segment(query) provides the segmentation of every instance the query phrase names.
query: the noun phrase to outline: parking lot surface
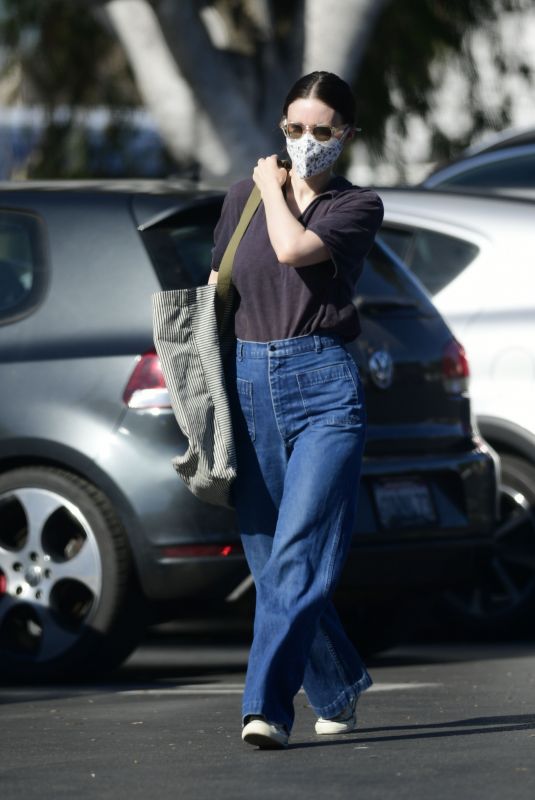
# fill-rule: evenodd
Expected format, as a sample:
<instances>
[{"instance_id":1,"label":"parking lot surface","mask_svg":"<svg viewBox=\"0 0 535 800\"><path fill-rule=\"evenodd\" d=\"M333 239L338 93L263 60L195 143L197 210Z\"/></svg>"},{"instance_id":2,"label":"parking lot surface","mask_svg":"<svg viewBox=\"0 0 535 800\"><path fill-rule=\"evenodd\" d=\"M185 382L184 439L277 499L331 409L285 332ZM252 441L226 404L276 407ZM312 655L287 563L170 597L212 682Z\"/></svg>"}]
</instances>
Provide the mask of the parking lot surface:
<instances>
[{"instance_id":1,"label":"parking lot surface","mask_svg":"<svg viewBox=\"0 0 535 800\"><path fill-rule=\"evenodd\" d=\"M32 686L14 684L1 686L0 792L2 800L74 798L137 798L233 800L240 798L378 798L430 798L530 800L535 796L535 644L419 644L393 649L368 661L375 683L359 703L359 728L354 734L338 737L317 737L313 731L314 717L303 693L296 698L296 722L287 751L261 751L240 742L240 698L247 655L247 641L173 636L148 639L119 671L106 681Z\"/></svg>"}]
</instances>

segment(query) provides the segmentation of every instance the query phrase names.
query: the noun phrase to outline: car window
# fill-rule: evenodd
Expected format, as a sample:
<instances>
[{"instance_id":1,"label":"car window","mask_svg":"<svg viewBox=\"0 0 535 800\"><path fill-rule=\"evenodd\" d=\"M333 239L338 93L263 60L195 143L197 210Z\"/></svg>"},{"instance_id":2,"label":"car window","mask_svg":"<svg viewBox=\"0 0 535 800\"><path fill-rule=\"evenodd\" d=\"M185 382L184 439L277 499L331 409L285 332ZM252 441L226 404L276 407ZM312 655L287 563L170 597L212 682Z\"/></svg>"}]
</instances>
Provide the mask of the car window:
<instances>
[{"instance_id":1,"label":"car window","mask_svg":"<svg viewBox=\"0 0 535 800\"><path fill-rule=\"evenodd\" d=\"M429 291L431 295L435 295L457 277L478 255L479 249L475 244L459 238L429 230L416 228L405 228L384 223L381 229L381 237L402 259Z\"/></svg>"},{"instance_id":2,"label":"car window","mask_svg":"<svg viewBox=\"0 0 535 800\"><path fill-rule=\"evenodd\" d=\"M44 286L45 268L45 251L42 230L39 221L31 214L0 209L0 323L3 324L28 313L35 307L40 298Z\"/></svg>"},{"instance_id":3,"label":"car window","mask_svg":"<svg viewBox=\"0 0 535 800\"><path fill-rule=\"evenodd\" d=\"M213 231L219 217L221 209L221 201L213 201L173 214L147 229L141 231L141 235L146 246L163 289L180 289L205 284L209 277L213 242Z\"/></svg>"},{"instance_id":4,"label":"car window","mask_svg":"<svg viewBox=\"0 0 535 800\"><path fill-rule=\"evenodd\" d=\"M364 269L356 287L356 305L368 313L382 313L387 310L391 313L396 313L404 316L423 313L434 315L436 311L419 283L412 278L411 274L402 263L397 261L393 255L382 246L382 236L373 246L364 262Z\"/></svg>"},{"instance_id":5,"label":"car window","mask_svg":"<svg viewBox=\"0 0 535 800\"><path fill-rule=\"evenodd\" d=\"M459 174L446 178L437 185L445 187L469 187L490 188L494 187L511 188L533 188L535 184L535 153L531 153L502 159L470 168Z\"/></svg>"},{"instance_id":6,"label":"car window","mask_svg":"<svg viewBox=\"0 0 535 800\"><path fill-rule=\"evenodd\" d=\"M407 264L411 246L414 238L414 231L389 226L383 223L380 233L381 237L392 250Z\"/></svg>"}]
</instances>

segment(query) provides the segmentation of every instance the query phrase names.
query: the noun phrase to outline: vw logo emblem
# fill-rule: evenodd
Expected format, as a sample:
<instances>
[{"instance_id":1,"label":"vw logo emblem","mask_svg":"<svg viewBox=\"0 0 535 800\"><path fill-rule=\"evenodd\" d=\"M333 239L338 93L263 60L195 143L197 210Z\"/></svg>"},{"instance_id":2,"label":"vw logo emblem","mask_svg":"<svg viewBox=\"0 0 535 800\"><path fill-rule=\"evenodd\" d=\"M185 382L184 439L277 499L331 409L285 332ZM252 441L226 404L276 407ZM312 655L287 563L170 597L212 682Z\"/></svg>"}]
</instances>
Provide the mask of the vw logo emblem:
<instances>
[{"instance_id":1,"label":"vw logo emblem","mask_svg":"<svg viewBox=\"0 0 535 800\"><path fill-rule=\"evenodd\" d=\"M378 350L373 353L369 359L368 364L371 379L378 388L386 389L391 386L393 378L393 360L389 353L383 350Z\"/></svg>"}]
</instances>

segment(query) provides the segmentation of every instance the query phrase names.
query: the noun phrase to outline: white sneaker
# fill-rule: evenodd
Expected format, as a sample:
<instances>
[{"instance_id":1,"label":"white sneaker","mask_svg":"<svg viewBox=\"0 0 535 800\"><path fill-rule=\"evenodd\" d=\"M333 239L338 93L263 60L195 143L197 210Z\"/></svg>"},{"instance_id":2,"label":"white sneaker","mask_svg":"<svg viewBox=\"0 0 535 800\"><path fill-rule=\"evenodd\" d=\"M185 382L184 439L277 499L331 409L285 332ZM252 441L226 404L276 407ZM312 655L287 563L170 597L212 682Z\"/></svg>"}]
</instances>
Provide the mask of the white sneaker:
<instances>
[{"instance_id":1,"label":"white sneaker","mask_svg":"<svg viewBox=\"0 0 535 800\"><path fill-rule=\"evenodd\" d=\"M356 714L356 699L353 704L349 705L333 718L318 718L315 724L315 732L319 735L328 735L348 733L354 731L357 725Z\"/></svg>"},{"instance_id":2,"label":"white sneaker","mask_svg":"<svg viewBox=\"0 0 535 800\"><path fill-rule=\"evenodd\" d=\"M250 715L247 722L242 729L242 740L249 744L257 746L262 749L281 749L287 747L289 736L284 726L275 723L269 722L263 716L257 715Z\"/></svg>"}]
</instances>

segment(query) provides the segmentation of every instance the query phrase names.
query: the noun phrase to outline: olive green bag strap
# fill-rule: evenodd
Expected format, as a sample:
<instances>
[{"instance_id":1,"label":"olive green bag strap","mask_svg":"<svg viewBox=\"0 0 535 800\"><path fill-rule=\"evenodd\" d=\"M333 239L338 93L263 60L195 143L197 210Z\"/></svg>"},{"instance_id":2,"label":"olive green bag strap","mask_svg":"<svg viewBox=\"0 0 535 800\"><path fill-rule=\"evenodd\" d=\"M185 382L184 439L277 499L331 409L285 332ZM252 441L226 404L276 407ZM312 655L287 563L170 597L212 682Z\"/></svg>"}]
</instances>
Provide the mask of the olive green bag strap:
<instances>
[{"instance_id":1,"label":"olive green bag strap","mask_svg":"<svg viewBox=\"0 0 535 800\"><path fill-rule=\"evenodd\" d=\"M218 272L218 279L216 287L216 308L219 332L222 333L227 321L232 304L231 290L233 262L237 248L253 216L261 201L260 189L255 185L246 203L236 228L223 255Z\"/></svg>"}]
</instances>

